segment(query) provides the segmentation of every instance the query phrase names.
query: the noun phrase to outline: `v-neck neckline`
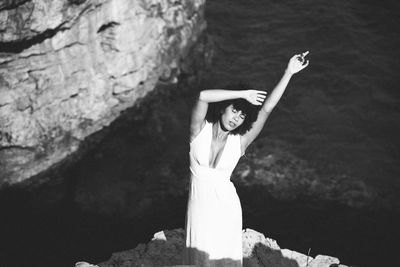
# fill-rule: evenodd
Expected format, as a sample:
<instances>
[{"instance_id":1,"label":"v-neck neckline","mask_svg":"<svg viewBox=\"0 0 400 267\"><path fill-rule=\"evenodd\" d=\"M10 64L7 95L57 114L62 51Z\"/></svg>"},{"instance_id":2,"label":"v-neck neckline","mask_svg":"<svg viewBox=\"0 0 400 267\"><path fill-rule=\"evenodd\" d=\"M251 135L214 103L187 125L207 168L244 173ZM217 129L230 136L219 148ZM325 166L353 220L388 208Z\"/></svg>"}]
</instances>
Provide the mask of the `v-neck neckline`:
<instances>
[{"instance_id":1,"label":"v-neck neckline","mask_svg":"<svg viewBox=\"0 0 400 267\"><path fill-rule=\"evenodd\" d=\"M208 167L212 169L216 169L219 165L219 163L220 163L225 151L225 149L229 139L229 133L228 136L226 138L225 142L222 148L219 158L215 158L216 161L215 166L212 166L210 163L210 158L212 149L213 133L213 124L211 124L211 128L210 133L211 131L210 138L209 146L208 157Z\"/></svg>"}]
</instances>

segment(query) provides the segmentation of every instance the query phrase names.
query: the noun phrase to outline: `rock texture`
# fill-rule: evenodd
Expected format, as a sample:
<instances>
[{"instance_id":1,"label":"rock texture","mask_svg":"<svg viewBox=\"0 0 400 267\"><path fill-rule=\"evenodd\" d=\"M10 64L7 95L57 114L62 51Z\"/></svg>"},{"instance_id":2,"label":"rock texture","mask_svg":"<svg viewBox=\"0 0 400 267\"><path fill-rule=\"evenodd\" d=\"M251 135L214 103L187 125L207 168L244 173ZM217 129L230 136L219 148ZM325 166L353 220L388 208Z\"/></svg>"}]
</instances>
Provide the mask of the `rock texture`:
<instances>
[{"instance_id":1,"label":"rock texture","mask_svg":"<svg viewBox=\"0 0 400 267\"><path fill-rule=\"evenodd\" d=\"M65 158L76 150L86 137L108 125L125 109L138 103L138 100L154 89L158 81L175 83L181 70L181 63L206 27L203 15L205 0L189 0L185 1L165 0L57 0L53 1L37 0L9 0L0 2L0 186L20 182L39 173Z\"/></svg>"},{"instance_id":2,"label":"rock texture","mask_svg":"<svg viewBox=\"0 0 400 267\"><path fill-rule=\"evenodd\" d=\"M243 266L246 267L337 267L347 267L344 265L339 265L339 259L329 256L319 255L314 258L295 251L285 249L281 249L275 240L267 238L262 234L256 231L249 229L243 231L242 239L243 249ZM108 261L98 264L99 267L116 267L121 266L128 267L144 267L181 266L181 257L184 247L184 229L176 229L169 231L163 231L156 233L151 241L147 244L139 244L136 248L122 252L114 253Z\"/></svg>"}]
</instances>

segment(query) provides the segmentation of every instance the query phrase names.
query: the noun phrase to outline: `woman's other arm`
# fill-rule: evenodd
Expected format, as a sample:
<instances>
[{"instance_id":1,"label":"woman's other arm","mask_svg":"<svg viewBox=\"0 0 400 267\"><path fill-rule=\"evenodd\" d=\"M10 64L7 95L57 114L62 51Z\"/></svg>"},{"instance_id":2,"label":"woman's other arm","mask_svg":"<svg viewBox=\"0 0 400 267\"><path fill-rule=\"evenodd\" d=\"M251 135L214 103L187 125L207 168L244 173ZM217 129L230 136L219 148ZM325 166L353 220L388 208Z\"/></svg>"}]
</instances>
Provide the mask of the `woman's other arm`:
<instances>
[{"instance_id":1,"label":"woman's other arm","mask_svg":"<svg viewBox=\"0 0 400 267\"><path fill-rule=\"evenodd\" d=\"M263 104L259 113L257 119L253 124L252 128L248 132L242 136L242 151L244 152L246 148L250 145L259 134L264 126L266 121L270 114L281 98L293 74L297 73L308 66L309 61L304 61L304 57L310 52L306 52L299 55L293 56L290 60L286 69L282 77L278 83Z\"/></svg>"}]
</instances>

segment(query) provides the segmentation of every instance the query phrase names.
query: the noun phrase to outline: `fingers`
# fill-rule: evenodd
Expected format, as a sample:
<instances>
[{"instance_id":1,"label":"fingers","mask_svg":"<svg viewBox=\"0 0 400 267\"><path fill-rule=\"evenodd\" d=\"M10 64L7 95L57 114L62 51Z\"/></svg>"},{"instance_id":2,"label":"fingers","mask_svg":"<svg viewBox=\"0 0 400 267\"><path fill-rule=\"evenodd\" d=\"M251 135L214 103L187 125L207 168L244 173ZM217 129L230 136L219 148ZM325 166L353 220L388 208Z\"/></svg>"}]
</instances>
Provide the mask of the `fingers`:
<instances>
[{"instance_id":1,"label":"fingers","mask_svg":"<svg viewBox=\"0 0 400 267\"><path fill-rule=\"evenodd\" d=\"M307 67L309 64L309 60L305 60L305 58L303 58L309 54L309 51L307 51L300 54L297 54L292 57L289 62L288 67L291 70L292 74L296 73Z\"/></svg>"},{"instance_id":2,"label":"fingers","mask_svg":"<svg viewBox=\"0 0 400 267\"><path fill-rule=\"evenodd\" d=\"M298 58L300 55L296 54L297 55L292 56L290 60L291 61Z\"/></svg>"},{"instance_id":3,"label":"fingers","mask_svg":"<svg viewBox=\"0 0 400 267\"><path fill-rule=\"evenodd\" d=\"M263 103L265 99L257 99L256 101L257 103L261 103L262 104Z\"/></svg>"},{"instance_id":4,"label":"fingers","mask_svg":"<svg viewBox=\"0 0 400 267\"><path fill-rule=\"evenodd\" d=\"M258 90L251 90L251 94L252 96L257 98L260 97L265 98L267 94L267 92L266 91Z\"/></svg>"},{"instance_id":5,"label":"fingers","mask_svg":"<svg viewBox=\"0 0 400 267\"><path fill-rule=\"evenodd\" d=\"M264 101L266 98L266 94L258 94L256 99L257 105L261 105Z\"/></svg>"},{"instance_id":6,"label":"fingers","mask_svg":"<svg viewBox=\"0 0 400 267\"><path fill-rule=\"evenodd\" d=\"M304 57L308 55L309 53L309 51L307 51L302 53L301 53L293 56L291 59L296 58L301 62L304 62Z\"/></svg>"},{"instance_id":7,"label":"fingers","mask_svg":"<svg viewBox=\"0 0 400 267\"><path fill-rule=\"evenodd\" d=\"M254 97L252 101L251 101L253 105L262 105L266 97L266 92L264 91L256 91L256 95L254 95Z\"/></svg>"},{"instance_id":8,"label":"fingers","mask_svg":"<svg viewBox=\"0 0 400 267\"><path fill-rule=\"evenodd\" d=\"M267 97L266 96L264 93L263 95L259 94L258 96L257 94L257 98L256 96L257 100L259 99L263 100Z\"/></svg>"},{"instance_id":9,"label":"fingers","mask_svg":"<svg viewBox=\"0 0 400 267\"><path fill-rule=\"evenodd\" d=\"M304 52L298 55L298 57L302 58L304 61L304 57L308 55L309 53L309 51L305 51L307 52Z\"/></svg>"},{"instance_id":10,"label":"fingers","mask_svg":"<svg viewBox=\"0 0 400 267\"><path fill-rule=\"evenodd\" d=\"M304 57L307 56L309 53L309 51L307 51L301 54L303 58Z\"/></svg>"},{"instance_id":11,"label":"fingers","mask_svg":"<svg viewBox=\"0 0 400 267\"><path fill-rule=\"evenodd\" d=\"M306 68L309 64L309 60L307 60L305 64L302 65L302 69Z\"/></svg>"},{"instance_id":12,"label":"fingers","mask_svg":"<svg viewBox=\"0 0 400 267\"><path fill-rule=\"evenodd\" d=\"M266 92L265 94L257 94L257 98L263 98L263 100L266 96Z\"/></svg>"},{"instance_id":13,"label":"fingers","mask_svg":"<svg viewBox=\"0 0 400 267\"><path fill-rule=\"evenodd\" d=\"M266 98L267 92L263 91L258 91L262 93L257 93L257 101L259 99L264 100Z\"/></svg>"},{"instance_id":14,"label":"fingers","mask_svg":"<svg viewBox=\"0 0 400 267\"><path fill-rule=\"evenodd\" d=\"M249 102L254 105L262 105L266 97L267 93L266 91L262 90L249 89L248 92L246 99Z\"/></svg>"},{"instance_id":15,"label":"fingers","mask_svg":"<svg viewBox=\"0 0 400 267\"><path fill-rule=\"evenodd\" d=\"M290 58L292 59L290 60L295 59L297 58L298 59L302 58L304 62L304 57L308 55L309 53L309 51L308 51L298 54L296 54Z\"/></svg>"}]
</instances>

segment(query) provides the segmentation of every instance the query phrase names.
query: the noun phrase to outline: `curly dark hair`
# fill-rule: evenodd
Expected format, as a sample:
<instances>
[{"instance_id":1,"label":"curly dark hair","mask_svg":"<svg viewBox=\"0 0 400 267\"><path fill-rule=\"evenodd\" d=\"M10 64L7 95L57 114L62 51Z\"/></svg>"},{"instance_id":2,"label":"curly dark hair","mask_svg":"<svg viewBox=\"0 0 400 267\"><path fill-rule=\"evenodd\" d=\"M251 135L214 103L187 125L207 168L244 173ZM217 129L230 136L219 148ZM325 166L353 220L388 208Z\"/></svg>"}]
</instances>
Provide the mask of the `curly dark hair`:
<instances>
[{"instance_id":1,"label":"curly dark hair","mask_svg":"<svg viewBox=\"0 0 400 267\"><path fill-rule=\"evenodd\" d=\"M242 124L238 127L230 132L230 134L237 135L237 134L242 135L251 129L253 124L257 119L260 108L260 106L253 105L244 99L239 98L235 99L228 100L212 103L209 106L206 117L206 120L211 123L214 123L220 120L222 112L230 105L232 104L235 109L241 111L246 115L244 120ZM251 88L251 87L243 83L238 84L225 86L224 88L229 89L236 88L233 90L243 90Z\"/></svg>"}]
</instances>

